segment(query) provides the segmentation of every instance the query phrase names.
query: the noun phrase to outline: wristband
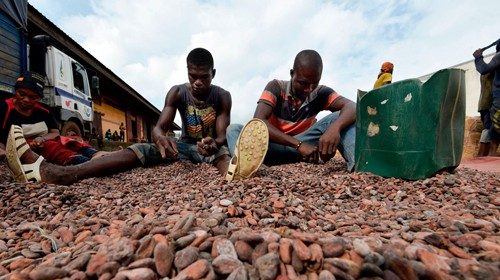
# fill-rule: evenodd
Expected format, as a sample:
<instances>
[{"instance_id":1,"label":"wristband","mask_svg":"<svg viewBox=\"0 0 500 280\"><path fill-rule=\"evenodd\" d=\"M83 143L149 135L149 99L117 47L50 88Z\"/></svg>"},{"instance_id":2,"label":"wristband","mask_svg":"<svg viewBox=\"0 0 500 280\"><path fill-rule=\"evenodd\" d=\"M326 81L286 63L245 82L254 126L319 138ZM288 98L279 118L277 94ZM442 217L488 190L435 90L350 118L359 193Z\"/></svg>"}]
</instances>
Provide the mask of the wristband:
<instances>
[{"instance_id":1,"label":"wristband","mask_svg":"<svg viewBox=\"0 0 500 280\"><path fill-rule=\"evenodd\" d=\"M299 149L303 142L301 141L299 141L299 142L295 147L296 150L300 150Z\"/></svg>"}]
</instances>

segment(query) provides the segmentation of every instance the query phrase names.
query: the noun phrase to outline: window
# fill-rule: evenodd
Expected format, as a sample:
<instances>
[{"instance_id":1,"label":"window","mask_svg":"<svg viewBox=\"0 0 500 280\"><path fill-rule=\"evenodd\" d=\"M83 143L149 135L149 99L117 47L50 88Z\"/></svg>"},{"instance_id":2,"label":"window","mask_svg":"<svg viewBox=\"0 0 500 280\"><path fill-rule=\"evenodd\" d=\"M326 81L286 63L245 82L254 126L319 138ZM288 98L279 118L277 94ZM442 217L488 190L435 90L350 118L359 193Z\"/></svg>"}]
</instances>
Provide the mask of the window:
<instances>
[{"instance_id":1,"label":"window","mask_svg":"<svg viewBox=\"0 0 500 280\"><path fill-rule=\"evenodd\" d=\"M83 72L84 74L85 72L81 70L83 70L82 66L73 62L72 65L73 79L74 83L74 87L80 91L80 92L85 93Z\"/></svg>"},{"instance_id":2,"label":"window","mask_svg":"<svg viewBox=\"0 0 500 280\"><path fill-rule=\"evenodd\" d=\"M131 122L132 130L132 137L134 140L134 142L139 142L137 130L137 122L136 120L132 120Z\"/></svg>"}]
</instances>

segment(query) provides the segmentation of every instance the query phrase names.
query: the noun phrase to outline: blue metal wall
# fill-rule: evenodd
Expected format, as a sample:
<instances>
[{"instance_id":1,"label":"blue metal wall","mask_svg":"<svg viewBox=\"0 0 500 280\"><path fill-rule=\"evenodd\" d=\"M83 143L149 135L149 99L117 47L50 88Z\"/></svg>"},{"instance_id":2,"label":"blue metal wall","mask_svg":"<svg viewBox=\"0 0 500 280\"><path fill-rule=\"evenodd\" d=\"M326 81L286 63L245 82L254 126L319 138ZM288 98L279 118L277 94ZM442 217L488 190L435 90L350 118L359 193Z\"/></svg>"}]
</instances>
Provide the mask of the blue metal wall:
<instances>
[{"instance_id":1,"label":"blue metal wall","mask_svg":"<svg viewBox=\"0 0 500 280\"><path fill-rule=\"evenodd\" d=\"M5 95L5 93L14 93L14 88L15 80L19 74L27 69L27 50L26 37L21 29L16 27L15 22L8 16L4 12L0 10L0 95Z\"/></svg>"}]
</instances>

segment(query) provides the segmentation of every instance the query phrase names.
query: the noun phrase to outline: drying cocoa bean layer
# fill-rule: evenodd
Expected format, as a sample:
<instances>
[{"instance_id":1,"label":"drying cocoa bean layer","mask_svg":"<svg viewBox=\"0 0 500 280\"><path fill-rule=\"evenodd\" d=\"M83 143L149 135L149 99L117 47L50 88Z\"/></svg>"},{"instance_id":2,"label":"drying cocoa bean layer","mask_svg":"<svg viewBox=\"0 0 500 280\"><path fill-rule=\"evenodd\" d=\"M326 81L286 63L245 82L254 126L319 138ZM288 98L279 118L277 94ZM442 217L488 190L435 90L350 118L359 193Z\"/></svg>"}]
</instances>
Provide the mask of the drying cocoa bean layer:
<instances>
[{"instance_id":1,"label":"drying cocoa bean layer","mask_svg":"<svg viewBox=\"0 0 500 280\"><path fill-rule=\"evenodd\" d=\"M500 274L500 177L498 173L485 173L461 168L452 173L443 173L424 180L410 181L381 177L366 173L347 173L341 161L333 160L323 165L301 163L263 168L253 179L226 183L212 165L181 162L149 168L140 168L108 177L86 179L70 186L39 184L15 184L3 163L0 168L0 279L121 279L138 280L161 279L284 279L497 279Z\"/></svg>"}]
</instances>

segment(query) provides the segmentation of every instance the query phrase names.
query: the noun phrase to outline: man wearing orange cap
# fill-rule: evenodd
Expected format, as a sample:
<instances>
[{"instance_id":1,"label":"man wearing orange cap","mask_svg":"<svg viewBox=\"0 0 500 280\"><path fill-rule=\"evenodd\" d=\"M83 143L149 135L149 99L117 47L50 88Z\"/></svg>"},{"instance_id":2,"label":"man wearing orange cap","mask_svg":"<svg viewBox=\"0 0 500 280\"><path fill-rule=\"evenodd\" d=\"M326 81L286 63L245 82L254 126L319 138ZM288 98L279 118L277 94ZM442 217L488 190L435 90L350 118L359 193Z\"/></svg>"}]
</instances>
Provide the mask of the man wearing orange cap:
<instances>
[{"instance_id":1,"label":"man wearing orange cap","mask_svg":"<svg viewBox=\"0 0 500 280\"><path fill-rule=\"evenodd\" d=\"M374 89L380 88L381 87L392 82L392 76L394 65L390 62L384 62L381 67L380 73L378 75L377 79L374 84Z\"/></svg>"}]
</instances>

